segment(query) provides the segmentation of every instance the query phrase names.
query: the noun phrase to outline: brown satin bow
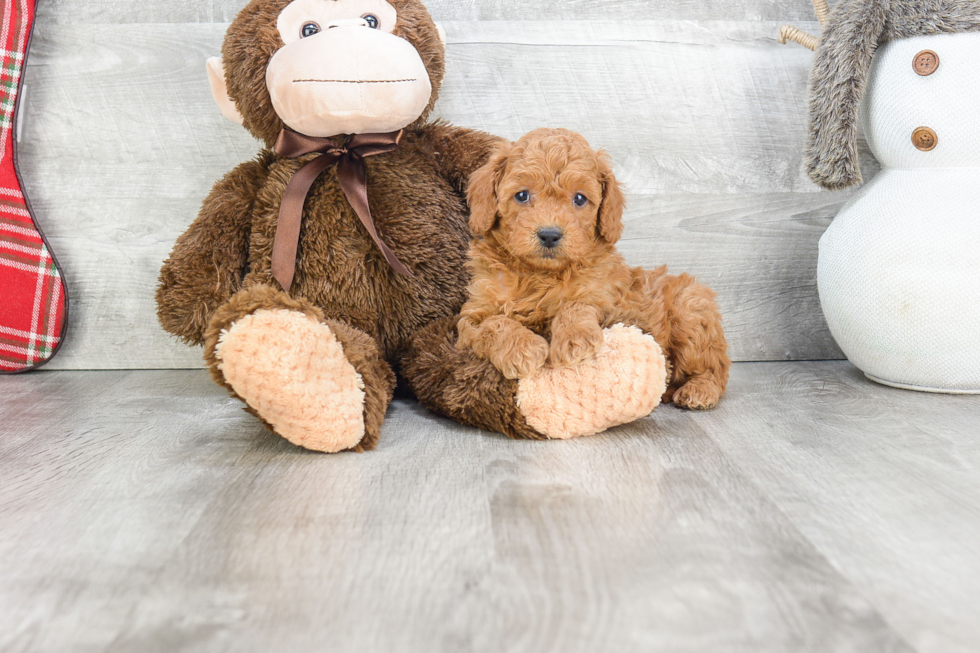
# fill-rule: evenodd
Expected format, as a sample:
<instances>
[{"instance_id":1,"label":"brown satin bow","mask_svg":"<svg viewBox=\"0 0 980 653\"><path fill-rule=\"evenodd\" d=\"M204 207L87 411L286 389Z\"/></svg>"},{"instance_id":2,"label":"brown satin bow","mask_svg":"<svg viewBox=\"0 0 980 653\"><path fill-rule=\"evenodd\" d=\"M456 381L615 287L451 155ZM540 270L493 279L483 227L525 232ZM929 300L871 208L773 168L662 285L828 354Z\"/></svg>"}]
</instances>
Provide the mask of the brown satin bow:
<instances>
[{"instance_id":1,"label":"brown satin bow","mask_svg":"<svg viewBox=\"0 0 980 653\"><path fill-rule=\"evenodd\" d=\"M398 147L403 132L355 135L345 144L331 138L309 137L284 128L275 146L275 153L287 158L296 158L315 153L322 154L296 172L287 187L282 201L272 254L272 273L286 291L290 290L294 277L303 210L306 199L315 181L327 169L336 164L338 181L349 203L391 267L402 275L413 276L379 236L371 214L367 192L366 170L363 162L364 158L393 151Z\"/></svg>"}]
</instances>

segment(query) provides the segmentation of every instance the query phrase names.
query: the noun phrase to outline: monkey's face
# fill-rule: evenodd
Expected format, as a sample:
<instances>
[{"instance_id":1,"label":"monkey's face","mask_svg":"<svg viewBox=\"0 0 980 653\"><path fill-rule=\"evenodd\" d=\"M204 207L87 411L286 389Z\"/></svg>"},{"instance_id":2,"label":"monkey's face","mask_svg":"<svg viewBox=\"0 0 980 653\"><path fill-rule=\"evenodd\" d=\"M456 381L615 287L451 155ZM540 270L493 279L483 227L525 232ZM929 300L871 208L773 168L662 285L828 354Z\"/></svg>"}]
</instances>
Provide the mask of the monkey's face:
<instances>
[{"instance_id":1,"label":"monkey's face","mask_svg":"<svg viewBox=\"0 0 980 653\"><path fill-rule=\"evenodd\" d=\"M410 42L394 34L398 12L385 0L295 0L279 15L277 26L284 45L269 62L266 75L267 87L275 110L284 123L295 131L311 136L327 137L342 134L396 131L417 120L428 105L432 88L426 68L418 52Z\"/></svg>"},{"instance_id":2,"label":"monkey's face","mask_svg":"<svg viewBox=\"0 0 980 653\"><path fill-rule=\"evenodd\" d=\"M393 132L425 118L433 106L443 74L444 48L442 35L420 0L253 0L239 15L228 32L223 51L224 61L209 60L209 75L216 100L225 115L243 124L258 137L272 144L283 126L308 136L327 137L343 134Z\"/></svg>"}]
</instances>

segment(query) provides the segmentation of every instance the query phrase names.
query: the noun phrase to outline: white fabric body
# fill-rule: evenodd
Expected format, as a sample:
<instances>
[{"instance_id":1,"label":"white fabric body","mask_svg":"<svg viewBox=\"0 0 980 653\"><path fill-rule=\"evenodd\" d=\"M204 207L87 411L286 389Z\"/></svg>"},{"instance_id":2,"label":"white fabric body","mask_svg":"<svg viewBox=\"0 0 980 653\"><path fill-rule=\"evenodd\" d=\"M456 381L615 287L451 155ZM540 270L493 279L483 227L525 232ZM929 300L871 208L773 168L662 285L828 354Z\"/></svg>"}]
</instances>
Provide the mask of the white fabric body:
<instances>
[{"instance_id":1,"label":"white fabric body","mask_svg":"<svg viewBox=\"0 0 980 653\"><path fill-rule=\"evenodd\" d=\"M820 241L818 283L822 306L831 331L849 360L874 380L895 386L928 391L980 393L980 33L910 38L885 44L877 51L862 110L862 121L868 142L884 169L844 207ZM937 72L920 77L912 68L913 57L922 50L934 50L941 60ZM938 133L938 145L930 152L919 151L912 143L912 132L926 126Z\"/></svg>"}]
</instances>

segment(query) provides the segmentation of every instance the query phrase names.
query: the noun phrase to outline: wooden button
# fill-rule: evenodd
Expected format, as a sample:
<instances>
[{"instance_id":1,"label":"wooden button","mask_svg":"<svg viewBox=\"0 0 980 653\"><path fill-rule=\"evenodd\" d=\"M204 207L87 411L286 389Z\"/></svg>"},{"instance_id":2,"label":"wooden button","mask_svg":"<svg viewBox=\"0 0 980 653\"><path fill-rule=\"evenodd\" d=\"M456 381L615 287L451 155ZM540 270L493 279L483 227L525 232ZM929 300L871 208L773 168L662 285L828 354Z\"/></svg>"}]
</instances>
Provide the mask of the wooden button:
<instances>
[{"instance_id":1,"label":"wooden button","mask_svg":"<svg viewBox=\"0 0 980 653\"><path fill-rule=\"evenodd\" d=\"M934 149L938 144L938 137L935 131L927 127L919 127L912 133L912 143L918 150L926 152Z\"/></svg>"},{"instance_id":2,"label":"wooden button","mask_svg":"<svg viewBox=\"0 0 980 653\"><path fill-rule=\"evenodd\" d=\"M913 62L913 68L916 73L921 76L927 76L933 74L938 68L940 64L939 56L934 52L930 50L924 50L915 55Z\"/></svg>"}]
</instances>

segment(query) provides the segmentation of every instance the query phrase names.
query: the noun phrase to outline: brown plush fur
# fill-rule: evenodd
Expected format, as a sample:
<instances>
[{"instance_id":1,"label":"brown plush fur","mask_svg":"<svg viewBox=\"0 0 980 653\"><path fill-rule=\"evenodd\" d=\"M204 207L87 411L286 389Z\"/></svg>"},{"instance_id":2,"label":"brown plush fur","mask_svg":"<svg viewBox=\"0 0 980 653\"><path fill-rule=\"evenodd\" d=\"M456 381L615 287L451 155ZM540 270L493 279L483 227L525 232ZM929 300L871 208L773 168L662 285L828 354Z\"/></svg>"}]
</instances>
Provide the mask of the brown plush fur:
<instances>
[{"instance_id":1,"label":"brown plush fur","mask_svg":"<svg viewBox=\"0 0 980 653\"><path fill-rule=\"evenodd\" d=\"M444 318L419 331L407 342L401 363L401 371L408 383L409 388L426 408L466 425L504 434L513 439L543 440L548 439L530 427L515 401L518 385L517 381L507 379L489 362L468 351L457 349L457 318Z\"/></svg>"},{"instance_id":2,"label":"brown plush fur","mask_svg":"<svg viewBox=\"0 0 980 653\"><path fill-rule=\"evenodd\" d=\"M317 180L306 202L294 284L288 295L271 276L271 253L283 191L295 172L313 156L286 160L267 150L217 183L190 229L180 237L162 270L157 294L158 314L163 327L190 344L206 344L206 360L215 379L227 388L213 351L221 330L260 308L297 310L315 316L331 327L366 386L365 422L367 434L357 449L373 448L391 395L393 372L389 365L417 331L441 318L455 316L466 297L465 261L469 238L465 182L486 160L499 138L441 123L425 123L425 116L407 130L397 151L365 159L372 215L384 240L415 275L409 279L393 272L358 220L339 186L335 170L328 170ZM276 28L276 18L288 0L253 0L234 21L223 48L228 91L242 114L246 128L270 147L282 126L271 105L265 83L267 61L282 44ZM390 0L400 14L396 34L414 43L428 67L433 87L431 104L435 102L443 74L443 47L425 7L417 0ZM415 337L405 357L406 368L421 376L408 382L424 399L435 393L445 396L446 377L433 380L423 374L424 364L412 365L412 355L425 356L426 346ZM482 407L474 404L473 411L503 412L518 424L500 426L499 431L527 429L510 392L487 392ZM497 376L484 381L489 388L507 385ZM498 429L498 421L472 421L481 426ZM439 351L443 343L437 339L429 345Z\"/></svg>"},{"instance_id":3,"label":"brown plush fur","mask_svg":"<svg viewBox=\"0 0 980 653\"><path fill-rule=\"evenodd\" d=\"M525 377L547 364L558 367L575 365L594 355L603 342L602 329L620 322L638 326L658 341L674 368L667 398L683 408L702 409L715 407L727 384L730 362L713 292L686 275L670 276L664 268L653 271L627 267L615 246L622 232L623 195L605 154L594 152L583 137L568 130L536 130L514 144L501 144L488 164L473 175L469 191L472 230L481 237L470 248L471 294L459 320L459 347L491 361L509 379ZM537 236L541 228L559 228L563 234L558 248L546 249ZM530 200L521 204L514 195L529 190ZM584 195L588 203L580 207L572 203L577 194Z\"/></svg>"}]
</instances>

